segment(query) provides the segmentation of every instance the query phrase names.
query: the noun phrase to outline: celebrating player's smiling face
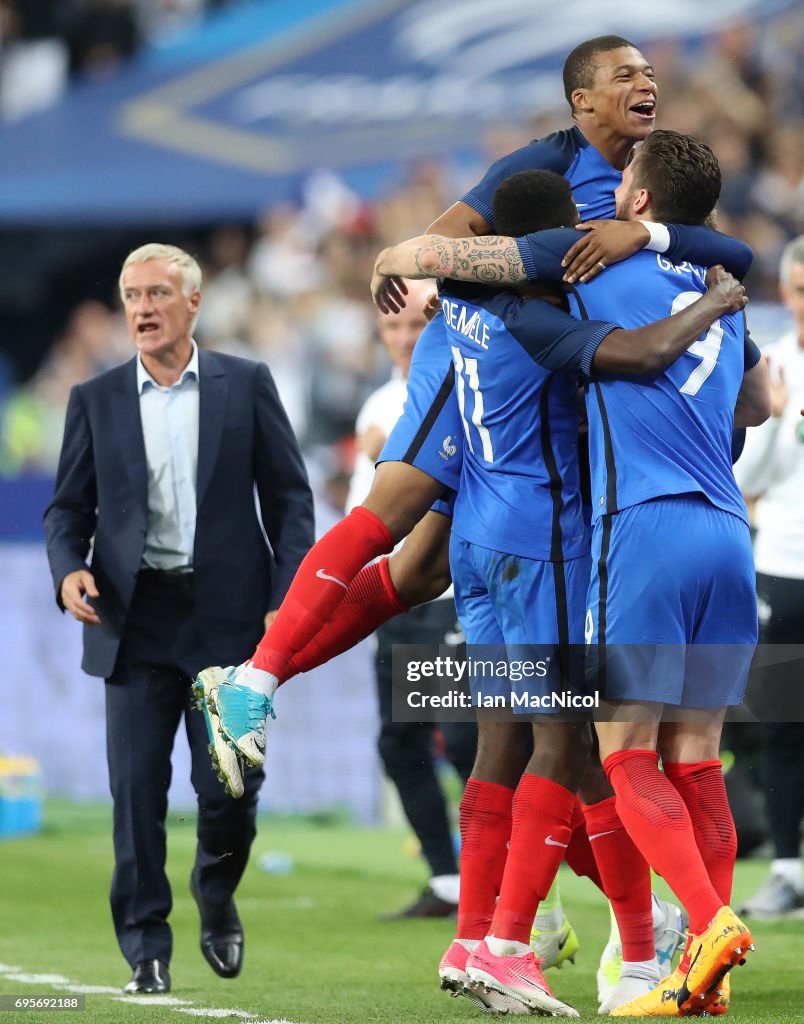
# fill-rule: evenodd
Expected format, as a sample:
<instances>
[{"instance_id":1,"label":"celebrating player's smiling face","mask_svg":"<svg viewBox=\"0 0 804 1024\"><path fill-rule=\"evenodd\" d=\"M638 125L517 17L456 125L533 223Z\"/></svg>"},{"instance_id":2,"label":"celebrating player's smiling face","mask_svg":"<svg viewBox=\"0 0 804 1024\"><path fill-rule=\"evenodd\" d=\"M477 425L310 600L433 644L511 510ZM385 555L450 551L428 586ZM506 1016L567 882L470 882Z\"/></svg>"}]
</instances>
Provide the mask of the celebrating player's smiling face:
<instances>
[{"instance_id":1,"label":"celebrating player's smiling face","mask_svg":"<svg viewBox=\"0 0 804 1024\"><path fill-rule=\"evenodd\" d=\"M577 112L592 115L596 123L626 138L641 139L647 136L654 127L658 92L653 69L639 50L629 46L595 54L595 71L592 87L577 90L573 94L573 104Z\"/></svg>"}]
</instances>

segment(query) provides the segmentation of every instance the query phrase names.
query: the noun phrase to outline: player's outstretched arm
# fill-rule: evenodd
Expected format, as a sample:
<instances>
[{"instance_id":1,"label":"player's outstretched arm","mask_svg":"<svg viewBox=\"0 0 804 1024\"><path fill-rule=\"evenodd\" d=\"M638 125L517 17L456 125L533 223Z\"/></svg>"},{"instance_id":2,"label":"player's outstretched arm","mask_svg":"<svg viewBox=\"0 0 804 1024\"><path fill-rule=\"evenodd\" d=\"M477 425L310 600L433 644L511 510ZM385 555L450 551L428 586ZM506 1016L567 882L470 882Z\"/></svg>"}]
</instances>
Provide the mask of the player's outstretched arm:
<instances>
[{"instance_id":1,"label":"player's outstretched arm","mask_svg":"<svg viewBox=\"0 0 804 1024\"><path fill-rule=\"evenodd\" d=\"M567 264L567 255L573 251L577 236L576 229L566 227L547 229L518 238L496 235L453 238L430 233L413 238L386 249L377 258L371 289L375 301L383 312L395 312L405 304L404 294L400 294L400 278L440 277L497 287L515 286L526 281L576 279ZM607 265L625 258L642 248L652 239L648 231L640 222L612 222L608 229L595 236L602 241L593 249L598 264L592 269L586 268L580 279L589 280Z\"/></svg>"},{"instance_id":2,"label":"player's outstretched arm","mask_svg":"<svg viewBox=\"0 0 804 1024\"><path fill-rule=\"evenodd\" d=\"M489 222L476 210L466 202L458 201L451 206L427 228L427 235L438 235L447 238L459 238L472 235L487 235L491 229ZM406 305L407 290L400 276L392 274L385 278L382 287L383 294L393 303L385 308L377 303L384 312L397 312ZM372 292L377 302L377 297L372 283Z\"/></svg>"},{"instance_id":3,"label":"player's outstretched arm","mask_svg":"<svg viewBox=\"0 0 804 1024\"><path fill-rule=\"evenodd\" d=\"M742 285L721 267L712 267L706 276L708 291L681 312L641 328L630 330L616 330L609 333L599 345L592 360L592 369L594 373L627 376L654 375L660 373L683 354L685 350L721 316L743 310L748 300Z\"/></svg>"},{"instance_id":4,"label":"player's outstretched arm","mask_svg":"<svg viewBox=\"0 0 804 1024\"><path fill-rule=\"evenodd\" d=\"M519 249L514 238L503 236L487 236L453 239L438 235L422 235L410 239L382 251L377 258L371 284L371 291L375 302L383 312L397 312L404 304L400 299L396 279L402 277L413 279L445 277L492 286L505 286L524 282L528 279Z\"/></svg>"}]
</instances>

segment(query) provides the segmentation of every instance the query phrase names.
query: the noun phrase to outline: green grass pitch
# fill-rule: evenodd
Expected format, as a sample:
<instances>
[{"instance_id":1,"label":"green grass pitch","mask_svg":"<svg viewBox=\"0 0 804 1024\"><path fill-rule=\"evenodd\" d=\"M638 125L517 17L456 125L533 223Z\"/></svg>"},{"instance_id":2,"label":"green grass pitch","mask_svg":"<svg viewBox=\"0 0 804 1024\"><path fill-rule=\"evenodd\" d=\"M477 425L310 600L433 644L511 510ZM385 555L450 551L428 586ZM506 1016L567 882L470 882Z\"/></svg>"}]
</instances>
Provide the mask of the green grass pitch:
<instances>
[{"instance_id":1,"label":"green grass pitch","mask_svg":"<svg viewBox=\"0 0 804 1024\"><path fill-rule=\"evenodd\" d=\"M169 872L174 888L172 998L187 1001L177 1006L141 1005L116 1001L112 993L87 994L85 1012L0 1011L0 1021L52 1024L58 1019L77 1024L148 1021L180 1023L194 1019L246 1019L238 1009L258 1020L324 1024L457 1022L488 1019L466 1002L438 991L437 961L453 935L452 921L379 922L376 915L409 902L426 878L423 865L403 852L405 832L363 830L339 823L322 824L304 820L261 820L254 856L237 896L246 934L245 963L241 978L225 981L214 976L198 951L198 916L187 887L194 846L194 817L171 814L169 824ZM61 975L77 984L121 987L130 975L114 939L107 899L112 864L110 808L48 804L44 834L0 844L0 964L17 966L25 975ZM804 1020L804 919L755 925L757 950L746 967L734 969L731 1020L782 1024ZM557 994L576 1006L585 1019L596 1019L595 970L609 928L606 904L591 884L561 869L562 900L582 942L577 964L547 975ZM64 990L47 983L15 981L0 969L0 994L55 995ZM734 902L750 894L768 867L757 861L738 863ZM257 857L270 849L290 853L296 865L289 875L269 875L256 868ZM227 1018L210 1011L236 1011Z\"/></svg>"}]
</instances>

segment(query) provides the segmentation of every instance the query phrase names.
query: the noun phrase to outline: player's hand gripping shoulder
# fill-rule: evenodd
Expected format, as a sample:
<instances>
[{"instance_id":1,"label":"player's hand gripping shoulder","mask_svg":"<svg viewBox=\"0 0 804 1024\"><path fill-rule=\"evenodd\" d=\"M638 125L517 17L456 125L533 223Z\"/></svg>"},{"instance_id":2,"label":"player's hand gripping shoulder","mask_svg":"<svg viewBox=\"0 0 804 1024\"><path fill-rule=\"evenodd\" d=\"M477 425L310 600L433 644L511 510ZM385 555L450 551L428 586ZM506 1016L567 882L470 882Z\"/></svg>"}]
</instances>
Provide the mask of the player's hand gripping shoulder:
<instances>
[{"instance_id":1,"label":"player's hand gripping shoulder","mask_svg":"<svg viewBox=\"0 0 804 1024\"><path fill-rule=\"evenodd\" d=\"M577 230L584 232L583 236L568 250L561 264L567 269L563 280L569 283L590 281L611 264L625 259L643 249L650 240L650 231L639 221L591 220L575 226Z\"/></svg>"},{"instance_id":2,"label":"player's hand gripping shoulder","mask_svg":"<svg viewBox=\"0 0 804 1024\"><path fill-rule=\"evenodd\" d=\"M705 280L708 290L706 295L720 310L719 315L738 312L745 308L749 300L741 283L721 266L715 265L708 270Z\"/></svg>"}]
</instances>

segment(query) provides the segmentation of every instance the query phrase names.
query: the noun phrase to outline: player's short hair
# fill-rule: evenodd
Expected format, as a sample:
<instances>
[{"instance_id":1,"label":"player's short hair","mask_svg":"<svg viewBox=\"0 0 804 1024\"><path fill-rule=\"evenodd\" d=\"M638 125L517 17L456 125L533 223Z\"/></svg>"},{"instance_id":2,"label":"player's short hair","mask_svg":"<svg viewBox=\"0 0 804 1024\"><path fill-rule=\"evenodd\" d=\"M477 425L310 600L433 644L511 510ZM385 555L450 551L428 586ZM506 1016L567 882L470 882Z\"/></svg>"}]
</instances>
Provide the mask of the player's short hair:
<instances>
[{"instance_id":1,"label":"player's short hair","mask_svg":"<svg viewBox=\"0 0 804 1024\"><path fill-rule=\"evenodd\" d=\"M185 295L189 296L195 291L201 289L202 279L202 274L200 266L194 257L177 246L159 243L147 243L130 252L123 263L118 282L121 298L124 298L123 291L123 276L127 268L135 264L139 264L154 260L163 260L176 265L181 269L183 280L182 289Z\"/></svg>"},{"instance_id":2,"label":"player's short hair","mask_svg":"<svg viewBox=\"0 0 804 1024\"><path fill-rule=\"evenodd\" d=\"M531 169L518 172L503 180L495 191L492 202L492 210L495 231L501 235L518 236L550 228L572 226L578 221L578 215L569 183L565 178L551 171Z\"/></svg>"},{"instance_id":3,"label":"player's short hair","mask_svg":"<svg viewBox=\"0 0 804 1024\"><path fill-rule=\"evenodd\" d=\"M703 224L714 209L721 191L721 173L717 159L709 146L694 137L664 129L654 131L640 144L633 167L634 187L647 189L651 194L651 210L653 218L667 223L688 224Z\"/></svg>"},{"instance_id":4,"label":"player's short hair","mask_svg":"<svg viewBox=\"0 0 804 1024\"><path fill-rule=\"evenodd\" d=\"M800 235L788 243L783 249L780 264L780 282L783 286L789 284L792 268L794 264L799 264L804 265L804 235Z\"/></svg>"},{"instance_id":5,"label":"player's short hair","mask_svg":"<svg viewBox=\"0 0 804 1024\"><path fill-rule=\"evenodd\" d=\"M565 97L573 110L572 93L578 88L589 88L593 85L596 66L595 58L598 54L625 47L639 48L632 42L618 35L604 35L583 42L574 48L566 58L563 69L563 80Z\"/></svg>"}]
</instances>

